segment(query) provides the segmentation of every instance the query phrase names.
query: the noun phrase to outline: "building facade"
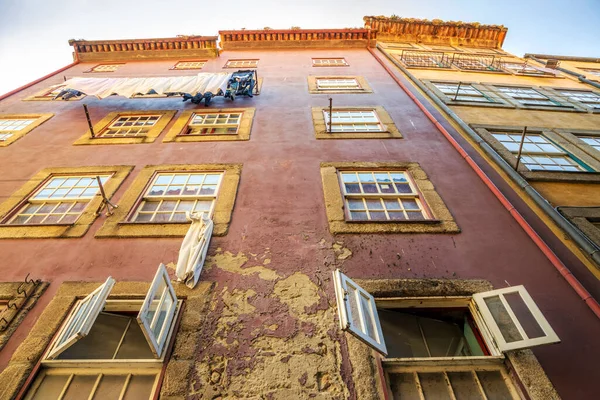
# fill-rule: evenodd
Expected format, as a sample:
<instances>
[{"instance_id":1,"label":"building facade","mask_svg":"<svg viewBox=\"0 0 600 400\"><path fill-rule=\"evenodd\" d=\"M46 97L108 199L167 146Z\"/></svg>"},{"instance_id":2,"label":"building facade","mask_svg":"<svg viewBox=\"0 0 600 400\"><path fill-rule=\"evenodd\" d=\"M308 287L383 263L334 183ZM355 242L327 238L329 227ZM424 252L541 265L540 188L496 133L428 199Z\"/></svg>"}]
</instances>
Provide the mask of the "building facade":
<instances>
[{"instance_id":1,"label":"building facade","mask_svg":"<svg viewBox=\"0 0 600 400\"><path fill-rule=\"evenodd\" d=\"M595 362L599 352L594 340L600 333L594 300L600 292L593 257L573 244L446 112L425 95L436 96L508 161L525 125L529 153L521 153L519 173L554 206L598 207L594 177L600 162L591 143L575 143L570 136L598 127L588 94L573 99L561 92L594 90L545 66L512 57L501 49L507 29L503 27L365 16L365 29L221 31L218 38L197 36L142 40L73 41L75 63L0 98L0 250L3 274L0 295L5 327L0 333L0 398L204 399L593 398L597 391ZM183 239L211 241L203 265L178 281ZM530 166L548 166L539 153L562 169L539 172ZM189 213L211 218L190 224Z\"/></svg>"}]
</instances>

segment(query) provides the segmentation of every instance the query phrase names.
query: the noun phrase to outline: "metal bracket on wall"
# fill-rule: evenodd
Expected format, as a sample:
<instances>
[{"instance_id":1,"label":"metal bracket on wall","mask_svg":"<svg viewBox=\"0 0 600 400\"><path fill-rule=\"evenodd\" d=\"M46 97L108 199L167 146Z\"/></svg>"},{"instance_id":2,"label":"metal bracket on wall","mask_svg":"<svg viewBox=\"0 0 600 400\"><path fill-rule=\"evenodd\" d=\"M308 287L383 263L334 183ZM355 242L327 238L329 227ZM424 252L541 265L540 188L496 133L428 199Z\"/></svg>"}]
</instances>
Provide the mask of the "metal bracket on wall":
<instances>
[{"instance_id":1,"label":"metal bracket on wall","mask_svg":"<svg viewBox=\"0 0 600 400\"><path fill-rule=\"evenodd\" d=\"M42 281L38 279L38 280L29 279L29 272L22 283L17 287L15 296L8 301L7 307L0 315L0 332L4 332L17 315L36 291L38 286L40 285Z\"/></svg>"},{"instance_id":2,"label":"metal bracket on wall","mask_svg":"<svg viewBox=\"0 0 600 400\"><path fill-rule=\"evenodd\" d=\"M103 200L98 209L96 212L96 215L100 215L105 207L107 208L106 216L109 216L113 214L113 210L117 208L118 208L118 206L114 204L107 198L103 185L99 176L95 176L98 183L101 195Z\"/></svg>"}]
</instances>

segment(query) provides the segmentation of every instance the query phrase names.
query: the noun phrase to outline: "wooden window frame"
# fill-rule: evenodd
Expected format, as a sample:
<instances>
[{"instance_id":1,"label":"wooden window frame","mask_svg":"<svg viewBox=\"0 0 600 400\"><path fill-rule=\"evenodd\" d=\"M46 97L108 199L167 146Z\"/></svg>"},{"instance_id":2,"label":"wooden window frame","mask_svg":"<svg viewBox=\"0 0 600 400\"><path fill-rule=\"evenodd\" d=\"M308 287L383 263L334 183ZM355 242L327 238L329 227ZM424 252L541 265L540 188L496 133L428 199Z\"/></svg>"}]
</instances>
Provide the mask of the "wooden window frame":
<instances>
[{"instance_id":1,"label":"wooden window frame","mask_svg":"<svg viewBox=\"0 0 600 400\"><path fill-rule=\"evenodd\" d=\"M224 68L249 69L247 68L257 68L259 63L260 59L228 59L223 67ZM231 65L229 64L235 63L234 64L238 62L251 62L250 66L245 65L239 66Z\"/></svg>"},{"instance_id":2,"label":"wooden window frame","mask_svg":"<svg viewBox=\"0 0 600 400\"><path fill-rule=\"evenodd\" d=\"M401 220L395 220L391 219L383 220L358 220L352 219L349 208L344 206L345 217L347 222L364 223L390 223L410 221L426 221L435 220L416 184L408 170L393 170L387 171L381 170L375 171L346 169L341 169L337 171L340 188L344 199L344 205L347 206L349 198L357 198L365 200L371 198L379 199L383 198L400 200L401 199L414 199L420 207L421 214L424 218L421 220L413 220L409 219ZM407 178L408 184L413 193L395 193L391 194L375 193L359 193L353 194L346 191L342 175L348 172L359 173L402 173ZM387 208L382 209L387 215ZM403 215L407 215L403 208ZM367 213L370 211L366 209Z\"/></svg>"},{"instance_id":3,"label":"wooden window frame","mask_svg":"<svg viewBox=\"0 0 600 400\"><path fill-rule=\"evenodd\" d=\"M441 101L450 106L470 106L481 107L504 108L516 108L516 106L511 103L497 93L491 85L468 81L451 81L434 79L436 80L423 80L423 82ZM436 84L455 85L458 87L459 82L461 87L466 85L471 87L481 93L484 98L489 100L486 102L476 101L454 100L454 96L445 93L440 90Z\"/></svg>"},{"instance_id":4,"label":"wooden window frame","mask_svg":"<svg viewBox=\"0 0 600 400\"><path fill-rule=\"evenodd\" d=\"M143 202L149 201L152 202L159 202L161 203L166 200L178 201L181 200L198 200L205 201L210 199L212 202L209 212L211 219L214 214L215 205L218 199L218 195L222 184L225 171L218 171L187 171L183 172L161 171L155 171L142 193L132 208L126 219L127 223L138 224L180 224L180 221L163 221L159 222L149 221L150 222L135 221L138 215ZM218 174L220 175L214 195L199 195L187 197L183 195L171 196L149 196L148 193L151 188L161 174L185 175L194 173L203 174ZM172 213L174 215L175 208Z\"/></svg>"},{"instance_id":5,"label":"wooden window frame","mask_svg":"<svg viewBox=\"0 0 600 400\"><path fill-rule=\"evenodd\" d=\"M383 163L363 162L340 162L336 163L321 163L321 171L326 210L331 234L356 233L456 233L460 231L450 212L421 168L418 163L406 162ZM422 202L428 209L433 219L426 220L361 221L347 220L344 197L340 183L338 171L349 171L408 171L413 179L415 186L422 196Z\"/></svg>"},{"instance_id":6,"label":"wooden window frame","mask_svg":"<svg viewBox=\"0 0 600 400\"><path fill-rule=\"evenodd\" d=\"M173 110L132 110L130 111L118 111L109 113L94 125L93 129L95 134L93 138L89 129L78 139L72 145L103 145L126 144L138 144L153 143L157 139L173 118L177 111ZM145 135L116 137L110 136L102 136L102 132L109 128L110 125L120 117L134 116L138 116L155 115L159 115L160 117L153 126L150 127Z\"/></svg>"},{"instance_id":7,"label":"wooden window frame","mask_svg":"<svg viewBox=\"0 0 600 400\"><path fill-rule=\"evenodd\" d=\"M245 141L250 140L250 136L256 108L224 108L222 109L198 110L193 110L183 111L169 130L165 136L163 142L167 143L172 142L182 142L227 141ZM185 134L188 128L190 122L195 114L230 114L233 113L242 113L239 123L238 129L236 134L211 134L193 135Z\"/></svg>"},{"instance_id":8,"label":"wooden window frame","mask_svg":"<svg viewBox=\"0 0 600 400\"><path fill-rule=\"evenodd\" d=\"M27 202L30 196L38 190L51 176L66 175L85 175L92 176L109 174L113 175L104 186L105 193L109 199L120 186L133 168L132 166L93 166L91 167L74 167L48 168L41 171L35 175L19 189L9 197L9 199L0 205L0 221L7 221ZM24 225L16 225L0 224L0 239L33 238L73 238L83 236L88 230L97 217L96 212L102 202L102 196L96 195L90 201L80 216L74 223L70 224Z\"/></svg>"},{"instance_id":9,"label":"wooden window frame","mask_svg":"<svg viewBox=\"0 0 600 400\"><path fill-rule=\"evenodd\" d=\"M8 146L17 141L35 129L54 116L54 113L42 113L38 114L0 114L0 119L8 120L15 119L35 120L24 128L18 131L7 131L6 133L11 133L11 136L5 140L0 141L0 147L4 147ZM0 133L4 133L2 130Z\"/></svg>"},{"instance_id":10,"label":"wooden window frame","mask_svg":"<svg viewBox=\"0 0 600 400\"><path fill-rule=\"evenodd\" d=\"M207 59L199 59L197 60L186 60L178 61L169 69L172 70L199 70L203 69L208 61ZM179 64L186 63L201 63L199 62L203 63L202 66L198 67L179 67Z\"/></svg>"},{"instance_id":11,"label":"wooden window frame","mask_svg":"<svg viewBox=\"0 0 600 400\"><path fill-rule=\"evenodd\" d=\"M329 113L329 108L325 107L313 107L311 110L315 135L315 139L400 139L403 137L394 122L392 118L385 108L381 106L367 106L363 107L335 107L332 111L374 111L383 129L379 132L370 131L364 132L329 132L325 117L325 113Z\"/></svg>"},{"instance_id":12,"label":"wooden window frame","mask_svg":"<svg viewBox=\"0 0 600 400\"><path fill-rule=\"evenodd\" d=\"M120 69L122 65L124 65L127 63L101 63L103 64L98 64L88 70L84 71L84 73L113 73ZM97 70L98 68L107 67L105 66L110 66L114 67L114 69L108 70Z\"/></svg>"},{"instance_id":13,"label":"wooden window frame","mask_svg":"<svg viewBox=\"0 0 600 400\"><path fill-rule=\"evenodd\" d=\"M111 217L106 219L103 226L96 232L96 237L185 237L191 223L187 222L160 223L134 222L129 221L130 216L135 210L150 181L157 172L171 173L186 172L224 172L218 196L214 206L213 218L214 226L213 236L223 236L227 233L233 210L242 168L242 164L202 164L198 165L152 165L144 167L119 202L119 206Z\"/></svg>"},{"instance_id":14,"label":"wooden window frame","mask_svg":"<svg viewBox=\"0 0 600 400\"><path fill-rule=\"evenodd\" d=\"M318 58L312 58L312 67L346 67L350 66L345 57L322 57ZM344 63L336 64L338 63L330 64L320 64L315 61L319 61L317 60L342 60L343 62Z\"/></svg>"},{"instance_id":15,"label":"wooden window frame","mask_svg":"<svg viewBox=\"0 0 600 400\"><path fill-rule=\"evenodd\" d=\"M331 76L315 75L310 75L307 77L308 83L309 94L350 94L369 93L373 93L372 89L365 78L361 76L351 75L344 76L342 75ZM346 89L320 89L317 81L321 79L328 79L332 80L337 79L353 79L358 83L358 88Z\"/></svg>"}]
</instances>

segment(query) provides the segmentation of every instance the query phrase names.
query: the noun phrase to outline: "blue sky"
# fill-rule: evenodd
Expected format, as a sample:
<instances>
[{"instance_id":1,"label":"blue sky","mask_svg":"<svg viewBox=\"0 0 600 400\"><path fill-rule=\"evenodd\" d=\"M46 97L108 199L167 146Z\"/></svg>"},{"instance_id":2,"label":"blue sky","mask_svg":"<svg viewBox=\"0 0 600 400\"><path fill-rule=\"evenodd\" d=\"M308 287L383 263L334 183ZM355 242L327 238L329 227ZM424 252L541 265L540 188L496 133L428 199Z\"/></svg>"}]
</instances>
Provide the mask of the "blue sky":
<instances>
[{"instance_id":1,"label":"blue sky","mask_svg":"<svg viewBox=\"0 0 600 400\"><path fill-rule=\"evenodd\" d=\"M110 39L170 37L180 34L215 35L221 29L288 28L295 25L304 28L331 28L362 27L364 15L396 15L407 17L501 24L510 28L503 48L518 56L527 52L600 57L600 0L494 0L345 0L250 0L246 1L190 0L159 1L155 0L0 0L0 95L70 63L72 49L68 44L68 39Z\"/></svg>"}]
</instances>

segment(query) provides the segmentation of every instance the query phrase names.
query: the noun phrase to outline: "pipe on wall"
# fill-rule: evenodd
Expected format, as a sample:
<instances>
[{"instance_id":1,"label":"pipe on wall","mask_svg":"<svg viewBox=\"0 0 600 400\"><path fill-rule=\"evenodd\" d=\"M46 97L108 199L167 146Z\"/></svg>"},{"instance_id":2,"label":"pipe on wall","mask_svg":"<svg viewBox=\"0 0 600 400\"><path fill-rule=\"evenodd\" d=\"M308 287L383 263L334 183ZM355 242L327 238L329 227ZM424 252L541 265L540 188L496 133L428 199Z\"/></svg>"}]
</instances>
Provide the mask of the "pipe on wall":
<instances>
[{"instance_id":1,"label":"pipe on wall","mask_svg":"<svg viewBox=\"0 0 600 400\"><path fill-rule=\"evenodd\" d=\"M421 110L465 160L478 176L497 198L563 277L596 316L600 319L600 307L598 303L529 224L484 172L453 137L427 109L423 104L394 73L375 52L372 48L367 49L392 78ZM496 163L515 180L554 221L571 235L571 231L575 231L574 227L561 215L532 187L474 131L449 108L434 95L417 79L413 76L402 66L382 51L388 59L402 71L457 123L475 140ZM600 253L598 249L593 249L587 238L581 236L576 243L585 239L586 250L600 266ZM578 230L576 235L583 236ZM378 44L377 48L381 50Z\"/></svg>"}]
</instances>

